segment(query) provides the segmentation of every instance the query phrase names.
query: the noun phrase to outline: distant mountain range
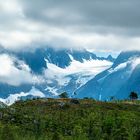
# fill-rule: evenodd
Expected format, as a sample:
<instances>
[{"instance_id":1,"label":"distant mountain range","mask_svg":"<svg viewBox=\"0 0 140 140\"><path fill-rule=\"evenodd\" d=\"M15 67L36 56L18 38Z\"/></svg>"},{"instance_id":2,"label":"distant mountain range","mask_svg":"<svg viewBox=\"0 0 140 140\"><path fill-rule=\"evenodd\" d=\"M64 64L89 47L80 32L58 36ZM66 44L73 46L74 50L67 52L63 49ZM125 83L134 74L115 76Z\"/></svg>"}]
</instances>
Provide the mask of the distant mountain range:
<instances>
[{"instance_id":1,"label":"distant mountain range","mask_svg":"<svg viewBox=\"0 0 140 140\"><path fill-rule=\"evenodd\" d=\"M4 49L0 51L0 61L1 65L0 76L0 101L4 102L8 104L12 104L16 100L37 97L50 97L57 98L59 94L66 91L69 95L69 97L78 98L91 97L100 100L108 100L112 97L119 99L127 99L131 91L136 91L134 92L140 93L140 51L129 51L123 52L115 59L110 55L106 58L97 56L93 53L86 50L61 50L57 50L48 47L44 47L33 51L21 52L15 52L4 50ZM5 75L5 71L8 71L9 75ZM9 67L13 68L11 71ZM5 62L3 62L3 58Z\"/></svg>"},{"instance_id":2,"label":"distant mountain range","mask_svg":"<svg viewBox=\"0 0 140 140\"><path fill-rule=\"evenodd\" d=\"M74 96L80 98L87 97L92 97L96 99L103 100L109 100L112 96L117 99L127 99L130 93L130 92L134 91L138 93L139 95L140 91L140 51L128 51L126 52L122 52L114 62L112 66L108 69L98 74L92 79L90 80L84 85L77 90L76 91L76 96Z\"/></svg>"},{"instance_id":3,"label":"distant mountain range","mask_svg":"<svg viewBox=\"0 0 140 140\"><path fill-rule=\"evenodd\" d=\"M0 54L1 58L0 62L1 61L6 59L7 65L12 64L13 72L9 77L3 75L3 69L1 66L2 73L0 73L1 80L0 81L0 100L9 104L10 104L17 100L21 97L26 96L30 96L52 97L57 97L60 93L65 91L69 93L69 96L72 96L75 91L86 83L96 75L111 66L115 59L110 55L106 58L97 56L93 53L86 50L64 50L57 50L47 47L42 48L34 50L35 51L19 52L14 52L1 49ZM17 78L15 72L19 73ZM15 77L13 79L14 73Z\"/></svg>"},{"instance_id":4,"label":"distant mountain range","mask_svg":"<svg viewBox=\"0 0 140 140\"><path fill-rule=\"evenodd\" d=\"M37 97L50 97L57 98L59 94L65 91L69 94L69 97L79 98L90 97L100 100L108 100L112 97L119 99L127 99L131 91L136 91L134 92L140 93L140 51L129 51L123 52L115 59L110 55L106 58L97 56L93 53L86 50L64 50L57 50L48 47L44 47L33 51L21 52L15 52L9 51L2 49L0 52L0 62L2 66L0 72L0 101L4 102L8 104L12 104L15 100L22 99ZM9 76L3 76L8 69ZM10 68L9 64L13 66L11 71ZM3 57L6 62L2 63ZM7 65L7 67L4 66Z\"/></svg>"}]
</instances>

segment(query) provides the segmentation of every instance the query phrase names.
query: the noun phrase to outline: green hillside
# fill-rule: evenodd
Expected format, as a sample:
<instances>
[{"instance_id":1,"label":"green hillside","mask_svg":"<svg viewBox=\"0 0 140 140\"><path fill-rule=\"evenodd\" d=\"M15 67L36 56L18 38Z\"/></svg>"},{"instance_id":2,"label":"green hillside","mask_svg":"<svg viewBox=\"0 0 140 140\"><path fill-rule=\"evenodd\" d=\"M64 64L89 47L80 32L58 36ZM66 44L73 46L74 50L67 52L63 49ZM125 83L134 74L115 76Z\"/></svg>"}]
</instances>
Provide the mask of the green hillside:
<instances>
[{"instance_id":1,"label":"green hillside","mask_svg":"<svg viewBox=\"0 0 140 140\"><path fill-rule=\"evenodd\" d=\"M112 102L98 102L91 99L76 100L66 99L35 99L37 100L20 101L9 107L5 107L0 109L0 140L140 140L140 105L139 101L123 101L114 103Z\"/></svg>"}]
</instances>

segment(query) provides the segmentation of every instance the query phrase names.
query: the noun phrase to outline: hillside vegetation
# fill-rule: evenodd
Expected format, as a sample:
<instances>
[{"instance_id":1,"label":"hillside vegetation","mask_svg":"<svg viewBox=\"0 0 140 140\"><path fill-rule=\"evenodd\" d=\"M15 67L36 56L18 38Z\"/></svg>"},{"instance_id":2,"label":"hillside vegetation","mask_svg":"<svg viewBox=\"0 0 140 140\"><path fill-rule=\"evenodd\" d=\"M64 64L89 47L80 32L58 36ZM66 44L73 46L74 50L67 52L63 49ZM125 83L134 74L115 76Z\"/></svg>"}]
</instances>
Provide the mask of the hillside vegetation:
<instances>
[{"instance_id":1,"label":"hillside vegetation","mask_svg":"<svg viewBox=\"0 0 140 140\"><path fill-rule=\"evenodd\" d=\"M131 101L111 102L98 102L91 99L73 100L75 99L35 99L37 100L20 101L16 102L16 103L9 107L1 108L0 111L0 140L140 140L140 102Z\"/></svg>"}]
</instances>

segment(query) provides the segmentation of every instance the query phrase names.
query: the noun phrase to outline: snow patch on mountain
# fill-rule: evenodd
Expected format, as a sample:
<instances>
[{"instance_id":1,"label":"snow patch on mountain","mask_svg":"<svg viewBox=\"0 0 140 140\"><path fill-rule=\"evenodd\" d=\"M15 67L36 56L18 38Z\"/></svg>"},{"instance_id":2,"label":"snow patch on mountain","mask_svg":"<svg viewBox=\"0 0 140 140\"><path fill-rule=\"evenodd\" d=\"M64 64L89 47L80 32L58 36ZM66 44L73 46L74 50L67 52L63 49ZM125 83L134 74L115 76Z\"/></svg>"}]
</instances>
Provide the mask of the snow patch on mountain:
<instances>
[{"instance_id":1,"label":"snow patch on mountain","mask_svg":"<svg viewBox=\"0 0 140 140\"><path fill-rule=\"evenodd\" d=\"M77 82L80 81L82 82L83 81L84 83L88 81L80 80L84 77L92 77L92 78L99 73L104 70L108 68L112 65L112 62L105 60L83 60L83 63L72 59L72 61L69 66L65 68L61 68L55 65L56 64L49 63L46 60L48 68L44 71L45 76L48 82L51 83L51 81L53 82L54 78L57 81L60 86L64 86L68 84L70 81L71 80L70 75L77 75L78 77Z\"/></svg>"},{"instance_id":2,"label":"snow patch on mountain","mask_svg":"<svg viewBox=\"0 0 140 140\"><path fill-rule=\"evenodd\" d=\"M97 56L93 53L86 50L72 50L66 49L56 50L52 48L45 47L29 52L12 52L5 50L0 51L0 63L1 67L0 72L0 84L1 98L11 98L10 94L16 95L16 93L27 93L33 86L38 89L46 95L46 97L54 97L65 91L71 96L75 90L85 84L88 80L92 79L95 75L108 68L111 66L114 59L110 56L107 58Z\"/></svg>"},{"instance_id":3,"label":"snow patch on mountain","mask_svg":"<svg viewBox=\"0 0 140 140\"><path fill-rule=\"evenodd\" d=\"M140 54L139 52L128 52L124 52L120 54L113 65L108 69L100 73L93 78L84 85L77 90L76 91L76 96L74 96L79 98L88 97L92 97L96 99L99 99L106 100L110 99L111 96L115 96L116 98L121 99L128 98L129 95L131 91L135 91L139 93L140 92L140 88L137 88L140 86L140 82L139 77L140 79L140 72L139 74L140 68L140 55L136 55L136 54Z\"/></svg>"},{"instance_id":4,"label":"snow patch on mountain","mask_svg":"<svg viewBox=\"0 0 140 140\"><path fill-rule=\"evenodd\" d=\"M57 91L58 89L54 87L49 87L49 86L44 90L47 91L53 95L53 96L57 96L58 95Z\"/></svg>"},{"instance_id":5,"label":"snow patch on mountain","mask_svg":"<svg viewBox=\"0 0 140 140\"><path fill-rule=\"evenodd\" d=\"M29 92L25 93L23 92L14 94L10 94L6 99L0 98L0 101L8 105L10 105L14 103L16 101L20 100L20 97L25 97L29 95L31 95L37 97L41 97L41 98L45 97L44 93L43 93L34 87L32 87L32 88Z\"/></svg>"},{"instance_id":6,"label":"snow patch on mountain","mask_svg":"<svg viewBox=\"0 0 140 140\"><path fill-rule=\"evenodd\" d=\"M132 69L135 69L138 64L139 66L140 62L140 57L135 57L131 60L133 61L132 65Z\"/></svg>"},{"instance_id":7,"label":"snow patch on mountain","mask_svg":"<svg viewBox=\"0 0 140 140\"><path fill-rule=\"evenodd\" d=\"M127 62L120 64L116 67L115 68L111 68L109 71L108 69L109 73L112 73L120 70L125 68L126 67L128 62Z\"/></svg>"}]
</instances>

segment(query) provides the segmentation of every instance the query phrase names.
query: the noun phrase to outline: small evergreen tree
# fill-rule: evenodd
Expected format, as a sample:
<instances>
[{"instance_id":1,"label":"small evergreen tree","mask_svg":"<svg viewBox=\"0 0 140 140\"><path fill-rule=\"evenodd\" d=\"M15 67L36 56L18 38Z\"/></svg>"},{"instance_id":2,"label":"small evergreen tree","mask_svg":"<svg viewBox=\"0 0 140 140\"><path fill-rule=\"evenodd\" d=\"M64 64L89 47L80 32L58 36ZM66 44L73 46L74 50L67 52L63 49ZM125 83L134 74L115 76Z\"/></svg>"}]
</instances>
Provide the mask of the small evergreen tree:
<instances>
[{"instance_id":1,"label":"small evergreen tree","mask_svg":"<svg viewBox=\"0 0 140 140\"><path fill-rule=\"evenodd\" d=\"M135 100L138 99L138 94L135 92L131 92L129 96L129 97L131 100Z\"/></svg>"}]
</instances>

